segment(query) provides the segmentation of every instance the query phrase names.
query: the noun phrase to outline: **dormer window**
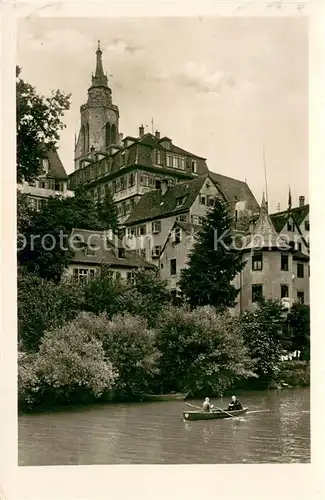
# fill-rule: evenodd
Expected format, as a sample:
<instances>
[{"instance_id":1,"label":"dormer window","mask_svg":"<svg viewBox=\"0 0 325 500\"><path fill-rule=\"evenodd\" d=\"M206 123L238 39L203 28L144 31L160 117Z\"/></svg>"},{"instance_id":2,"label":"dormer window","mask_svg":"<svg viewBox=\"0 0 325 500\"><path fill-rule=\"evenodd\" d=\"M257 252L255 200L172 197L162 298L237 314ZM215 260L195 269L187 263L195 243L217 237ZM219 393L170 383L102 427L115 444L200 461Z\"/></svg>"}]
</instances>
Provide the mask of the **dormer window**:
<instances>
[{"instance_id":1,"label":"dormer window","mask_svg":"<svg viewBox=\"0 0 325 500\"><path fill-rule=\"evenodd\" d=\"M193 159L191 161L191 169L192 173L197 173L197 160Z\"/></svg>"},{"instance_id":2,"label":"dormer window","mask_svg":"<svg viewBox=\"0 0 325 500\"><path fill-rule=\"evenodd\" d=\"M119 248L118 251L118 258L123 259L125 259L125 249L123 248Z\"/></svg>"},{"instance_id":3,"label":"dormer window","mask_svg":"<svg viewBox=\"0 0 325 500\"><path fill-rule=\"evenodd\" d=\"M47 159L43 159L43 167L45 174L48 174L49 172L49 160Z\"/></svg>"},{"instance_id":4,"label":"dormer window","mask_svg":"<svg viewBox=\"0 0 325 500\"><path fill-rule=\"evenodd\" d=\"M186 203L187 197L188 196L182 196L184 197L180 197L176 199L176 208L180 207L180 206L184 205L185 201Z\"/></svg>"}]
</instances>

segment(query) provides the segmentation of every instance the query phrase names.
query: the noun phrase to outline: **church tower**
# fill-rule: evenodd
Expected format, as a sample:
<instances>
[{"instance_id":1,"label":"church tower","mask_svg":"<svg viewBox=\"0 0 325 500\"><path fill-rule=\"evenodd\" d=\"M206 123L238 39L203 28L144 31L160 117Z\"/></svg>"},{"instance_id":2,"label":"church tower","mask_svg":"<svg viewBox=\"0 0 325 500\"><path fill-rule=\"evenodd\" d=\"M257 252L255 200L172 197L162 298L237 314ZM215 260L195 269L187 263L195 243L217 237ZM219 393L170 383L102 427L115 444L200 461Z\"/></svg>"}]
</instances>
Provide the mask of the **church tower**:
<instances>
[{"instance_id":1,"label":"church tower","mask_svg":"<svg viewBox=\"0 0 325 500\"><path fill-rule=\"evenodd\" d=\"M75 146L75 170L80 169L80 162L90 156L92 152L98 152L107 154L108 146L119 143L119 111L117 106L112 103L112 92L108 85L107 76L104 74L102 60L102 52L100 48L100 43L98 40L98 47L96 53L96 68L95 75L92 75L92 83L88 90L88 99L86 104L82 105L80 109L81 117L81 122L79 134Z\"/></svg>"}]
</instances>

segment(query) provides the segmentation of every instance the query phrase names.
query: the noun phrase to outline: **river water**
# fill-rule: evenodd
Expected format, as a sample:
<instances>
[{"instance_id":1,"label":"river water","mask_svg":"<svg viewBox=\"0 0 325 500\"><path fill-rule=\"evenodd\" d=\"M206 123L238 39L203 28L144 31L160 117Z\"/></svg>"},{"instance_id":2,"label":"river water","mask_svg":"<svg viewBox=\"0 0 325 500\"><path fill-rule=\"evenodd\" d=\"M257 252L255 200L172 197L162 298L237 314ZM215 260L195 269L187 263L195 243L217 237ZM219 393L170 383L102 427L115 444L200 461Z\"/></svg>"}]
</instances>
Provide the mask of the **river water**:
<instances>
[{"instance_id":1,"label":"river water","mask_svg":"<svg viewBox=\"0 0 325 500\"><path fill-rule=\"evenodd\" d=\"M39 414L21 415L19 419L19 465L79 465L102 464L205 464L246 463L310 463L310 436L309 389L288 390L278 391L248 392L240 395L241 403L253 411L237 419L183 422L182 411L190 408L178 401L168 402L96 405L88 407ZM229 400L214 399L212 403L225 408ZM202 401L189 401L200 405ZM253 412L257 410L270 410L263 412Z\"/></svg>"}]
</instances>

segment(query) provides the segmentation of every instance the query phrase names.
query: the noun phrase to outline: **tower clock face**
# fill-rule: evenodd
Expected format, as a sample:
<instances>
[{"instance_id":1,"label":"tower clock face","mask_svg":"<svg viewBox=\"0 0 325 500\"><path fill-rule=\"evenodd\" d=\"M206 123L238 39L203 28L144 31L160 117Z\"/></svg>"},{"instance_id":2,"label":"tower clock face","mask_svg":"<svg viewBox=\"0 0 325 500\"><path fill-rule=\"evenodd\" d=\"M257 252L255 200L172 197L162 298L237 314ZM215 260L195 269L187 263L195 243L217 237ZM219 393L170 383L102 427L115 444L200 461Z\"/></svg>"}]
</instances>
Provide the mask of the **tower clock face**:
<instances>
[{"instance_id":1,"label":"tower clock face","mask_svg":"<svg viewBox=\"0 0 325 500\"><path fill-rule=\"evenodd\" d=\"M108 118L110 122L115 122L116 120L116 116L114 112L112 111L108 111Z\"/></svg>"}]
</instances>

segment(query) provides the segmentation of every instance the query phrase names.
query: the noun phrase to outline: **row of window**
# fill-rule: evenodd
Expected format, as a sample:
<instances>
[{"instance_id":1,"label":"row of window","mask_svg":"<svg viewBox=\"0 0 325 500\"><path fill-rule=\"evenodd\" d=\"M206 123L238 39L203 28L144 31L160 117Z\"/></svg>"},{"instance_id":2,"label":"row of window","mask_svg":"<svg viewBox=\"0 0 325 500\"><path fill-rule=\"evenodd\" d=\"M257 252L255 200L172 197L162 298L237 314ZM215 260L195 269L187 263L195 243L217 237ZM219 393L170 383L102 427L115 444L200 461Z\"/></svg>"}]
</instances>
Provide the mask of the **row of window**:
<instances>
[{"instance_id":1,"label":"row of window","mask_svg":"<svg viewBox=\"0 0 325 500\"><path fill-rule=\"evenodd\" d=\"M37 211L41 210L46 202L46 199L28 198L29 203L32 209Z\"/></svg>"},{"instance_id":2,"label":"row of window","mask_svg":"<svg viewBox=\"0 0 325 500\"><path fill-rule=\"evenodd\" d=\"M252 256L252 270L255 271L261 271L263 268L263 256L262 252L255 252ZM286 254L281 254L281 270L284 271L288 271L289 269L289 256ZM297 277L300 278L304 278L304 264L302 263L297 263Z\"/></svg>"},{"instance_id":3,"label":"row of window","mask_svg":"<svg viewBox=\"0 0 325 500\"><path fill-rule=\"evenodd\" d=\"M85 283L94 278L97 270L90 268L74 268L73 271L73 278L79 283ZM116 270L117 271L111 271L111 274L114 279L121 279L121 272ZM131 282L134 280L134 275L132 271L128 271L126 279Z\"/></svg>"},{"instance_id":4,"label":"row of window","mask_svg":"<svg viewBox=\"0 0 325 500\"><path fill-rule=\"evenodd\" d=\"M200 195L199 198L199 203L202 205L213 207L215 203L215 196L209 195Z\"/></svg>"},{"instance_id":5,"label":"row of window","mask_svg":"<svg viewBox=\"0 0 325 500\"><path fill-rule=\"evenodd\" d=\"M116 204L118 217L119 216L125 216L131 213L134 209L136 202L134 198L130 198L132 199L125 200L121 202Z\"/></svg>"},{"instance_id":6,"label":"row of window","mask_svg":"<svg viewBox=\"0 0 325 500\"><path fill-rule=\"evenodd\" d=\"M255 284L253 285L252 286L252 302L258 302L263 296L263 285L261 284ZM289 290L288 285L282 284L280 285L281 289L281 299L289 296ZM304 304L304 292L302 291L297 291L297 300L302 304Z\"/></svg>"},{"instance_id":7,"label":"row of window","mask_svg":"<svg viewBox=\"0 0 325 500\"><path fill-rule=\"evenodd\" d=\"M61 181L49 178L45 179L43 179L32 181L29 184L30 186L39 188L44 189L46 189L58 191L64 191L66 185L65 181Z\"/></svg>"}]
</instances>

